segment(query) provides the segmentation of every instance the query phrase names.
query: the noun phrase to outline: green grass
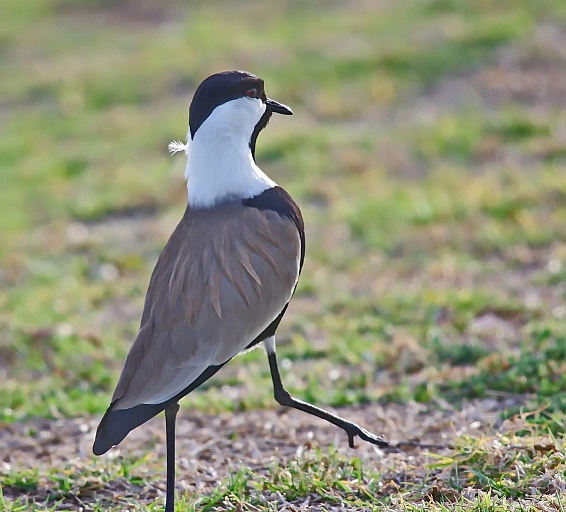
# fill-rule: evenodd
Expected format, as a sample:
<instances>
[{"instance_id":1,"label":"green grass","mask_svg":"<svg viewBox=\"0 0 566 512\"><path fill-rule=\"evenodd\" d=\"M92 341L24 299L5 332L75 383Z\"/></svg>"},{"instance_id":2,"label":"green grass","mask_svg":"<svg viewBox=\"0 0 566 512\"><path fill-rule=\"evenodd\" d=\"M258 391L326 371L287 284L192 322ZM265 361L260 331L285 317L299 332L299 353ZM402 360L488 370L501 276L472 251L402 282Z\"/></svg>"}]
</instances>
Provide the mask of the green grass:
<instances>
[{"instance_id":1,"label":"green grass","mask_svg":"<svg viewBox=\"0 0 566 512\"><path fill-rule=\"evenodd\" d=\"M426 467L408 467L405 479L400 473L368 467L360 459L343 456L334 451L311 450L284 465L275 464L259 472L243 465L219 484L213 492L205 496L179 496L178 509L190 512L197 510L280 510L283 504L309 504L311 509L330 510L334 507L345 510L540 510L537 506L562 507L560 496L554 492L564 484L563 475L566 470L562 444L551 437L533 442L521 436L501 436L491 441L463 436L451 455L434 457ZM124 460L100 470L79 472L74 466L54 469L43 477L32 471L8 475L5 480L6 487L18 486L22 489L35 489L43 478L49 478L56 489L46 500L46 510L54 510L75 500L79 503L90 502L94 511L108 510L109 494L119 495L121 489L129 487L129 492L114 503L146 511L159 510L159 502L146 506L138 506L134 495L140 491L147 479L147 465L154 471L155 466L150 457L135 461ZM23 498L10 502L4 501L0 493L0 502L7 511L25 510L29 503ZM558 476L550 479L545 472L551 466Z\"/></svg>"},{"instance_id":2,"label":"green grass","mask_svg":"<svg viewBox=\"0 0 566 512\"><path fill-rule=\"evenodd\" d=\"M420 402L429 406L514 395L518 402L501 408L500 421L532 410L512 444L534 446L536 436L563 436L566 382L566 147L563 134L564 56L560 51L566 18L563 2L431 0L376 3L308 2L166 2L135 7L128 1L6 0L0 22L0 234L0 423L24 425L35 420L100 415L105 409L139 319L152 264L184 209L183 160L166 155L167 143L186 134L186 109L195 86L209 73L228 68L247 69L265 78L268 94L292 106L294 118L274 119L257 144L259 165L297 198L307 222L308 252L301 282L279 334L283 378L292 394L316 403L337 406ZM277 506L268 497L277 491L294 503L310 495L317 503L362 509L392 505L401 510L441 510L531 510L531 502L519 502L546 469L563 478L559 444L543 455L530 448L528 459L510 447L511 459L496 463L480 438L462 438L453 457L439 462L443 485L434 492L430 476L424 476L421 490L404 481L385 498L382 469L322 451L261 473L243 467L211 494L183 497L186 510ZM18 489L24 495L50 481L58 492L39 504L0 496L2 510L55 510L68 493L116 480L140 486L162 473L162 464L143 474L144 461L105 468L55 468L46 475L30 468L1 470L0 488ZM266 355L257 350L236 359L218 377L184 400L185 406L209 413L274 407ZM560 494L545 486L536 499L552 508ZM88 499L94 510L106 510L113 501L97 503L96 492ZM509 483L510 473L520 466L525 474Z\"/></svg>"}]
</instances>

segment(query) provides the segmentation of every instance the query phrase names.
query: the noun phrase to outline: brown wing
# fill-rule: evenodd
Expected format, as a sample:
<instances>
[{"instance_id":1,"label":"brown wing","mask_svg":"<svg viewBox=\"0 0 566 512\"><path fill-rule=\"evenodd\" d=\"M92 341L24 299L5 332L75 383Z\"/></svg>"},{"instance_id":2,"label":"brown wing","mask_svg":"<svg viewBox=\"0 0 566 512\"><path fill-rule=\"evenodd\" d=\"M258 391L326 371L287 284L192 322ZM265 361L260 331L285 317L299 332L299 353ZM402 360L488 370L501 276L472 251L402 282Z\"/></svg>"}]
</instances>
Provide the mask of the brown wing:
<instances>
[{"instance_id":1,"label":"brown wing","mask_svg":"<svg viewBox=\"0 0 566 512\"><path fill-rule=\"evenodd\" d=\"M132 346L113 397L112 409L126 409L142 403L160 403L174 396L185 388L209 366L223 364L249 345L280 313L290 299L298 278L301 254L301 240L296 225L292 220L273 211L246 207L239 202L208 210L188 210L160 256L150 282L139 332Z\"/></svg>"}]
</instances>

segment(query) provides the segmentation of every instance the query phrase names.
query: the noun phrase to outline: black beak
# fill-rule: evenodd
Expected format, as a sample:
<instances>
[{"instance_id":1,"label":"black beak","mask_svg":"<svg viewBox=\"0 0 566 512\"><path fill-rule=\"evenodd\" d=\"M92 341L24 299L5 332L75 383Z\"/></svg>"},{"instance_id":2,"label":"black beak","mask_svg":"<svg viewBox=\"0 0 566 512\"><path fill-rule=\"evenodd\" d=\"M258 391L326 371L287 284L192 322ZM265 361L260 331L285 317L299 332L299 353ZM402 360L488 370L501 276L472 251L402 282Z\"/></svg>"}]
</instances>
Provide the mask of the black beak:
<instances>
[{"instance_id":1,"label":"black beak","mask_svg":"<svg viewBox=\"0 0 566 512\"><path fill-rule=\"evenodd\" d=\"M266 107L272 112L281 114L286 115L293 115L293 113L291 109L287 106L269 98L267 98L266 101Z\"/></svg>"}]
</instances>

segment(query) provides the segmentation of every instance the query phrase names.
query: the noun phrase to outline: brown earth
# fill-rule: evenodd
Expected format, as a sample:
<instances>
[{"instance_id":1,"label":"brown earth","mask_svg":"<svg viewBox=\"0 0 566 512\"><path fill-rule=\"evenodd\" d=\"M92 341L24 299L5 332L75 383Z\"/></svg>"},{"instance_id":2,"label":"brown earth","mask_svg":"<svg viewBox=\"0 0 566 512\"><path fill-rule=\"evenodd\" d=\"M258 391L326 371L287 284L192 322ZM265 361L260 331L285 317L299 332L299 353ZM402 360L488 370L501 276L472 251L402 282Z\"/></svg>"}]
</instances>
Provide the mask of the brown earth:
<instances>
[{"instance_id":1,"label":"brown earth","mask_svg":"<svg viewBox=\"0 0 566 512\"><path fill-rule=\"evenodd\" d=\"M262 410L212 415L181 410L177 432L177 489L199 494L211 493L227 477L243 465L260 474L277 465L286 466L291 460L311 456L317 448L323 455L331 445L343 456L361 458L366 469L382 472L382 495L395 493L408 485L420 483L432 489L448 488L447 476L440 471L431 471L428 465L437 460L439 455L451 456L453 445L463 435L496 440L499 436L525 426L521 419L501 423L498 419L502 408L517 404L518 397L503 400L494 398L465 404L461 410L454 409L444 402L426 406L422 404L352 407L340 409L338 413L379 434L392 443L392 448L382 449L357 441L357 449L349 449L346 435L340 430L320 420L293 410ZM63 499L57 510L92 510L90 503L98 500L104 503L117 503L119 499L132 498L142 503L150 503L164 492L164 422L160 416L132 432L122 444L101 458L94 458L91 449L97 418L40 420L4 425L0 431L0 448L3 470L35 468L40 475L52 475L49 480L42 476L38 485L27 493L26 497L38 503L46 502L50 495ZM138 457L144 457L131 473L136 472L145 483L138 486L121 475L113 477L107 473L108 462L123 458L130 463ZM74 487L63 492L56 486L53 470L67 477L72 471ZM282 496L277 496L282 510L298 510L305 501L290 503ZM3 490L5 497L12 499L22 495L21 487L6 485ZM312 508L317 496L305 498ZM403 444L407 441L423 445Z\"/></svg>"}]
</instances>

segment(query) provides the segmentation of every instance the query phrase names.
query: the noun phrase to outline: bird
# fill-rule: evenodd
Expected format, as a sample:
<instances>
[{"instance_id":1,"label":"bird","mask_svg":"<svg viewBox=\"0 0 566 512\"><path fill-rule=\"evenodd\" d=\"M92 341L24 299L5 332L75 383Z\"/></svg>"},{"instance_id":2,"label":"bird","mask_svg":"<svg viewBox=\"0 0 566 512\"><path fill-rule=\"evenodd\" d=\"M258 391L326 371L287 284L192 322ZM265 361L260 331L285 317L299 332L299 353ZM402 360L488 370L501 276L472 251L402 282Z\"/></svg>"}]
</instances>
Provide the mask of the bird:
<instances>
[{"instance_id":1,"label":"bird","mask_svg":"<svg viewBox=\"0 0 566 512\"><path fill-rule=\"evenodd\" d=\"M351 448L356 437L379 446L389 445L382 438L351 422L291 396L283 386L277 363L275 334L297 286L305 257L305 229L301 211L287 191L278 185L258 167L255 157L256 141L273 114L293 115L289 107L266 96L263 79L244 71L225 71L209 76L197 87L189 108L189 125L186 145L182 145L187 157L185 173L188 196L185 213L160 254L150 279L139 329L127 356L110 404L98 426L93 447L94 455L101 455L120 443L129 432L163 411L165 415L166 450L166 491L165 512L174 512L175 468L175 431L179 400L203 384L239 353L263 343L266 350L276 400L279 404L317 416L345 430Z\"/></svg>"}]
</instances>

